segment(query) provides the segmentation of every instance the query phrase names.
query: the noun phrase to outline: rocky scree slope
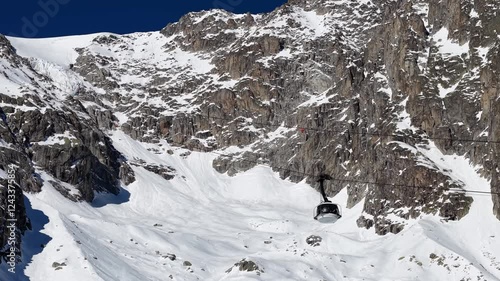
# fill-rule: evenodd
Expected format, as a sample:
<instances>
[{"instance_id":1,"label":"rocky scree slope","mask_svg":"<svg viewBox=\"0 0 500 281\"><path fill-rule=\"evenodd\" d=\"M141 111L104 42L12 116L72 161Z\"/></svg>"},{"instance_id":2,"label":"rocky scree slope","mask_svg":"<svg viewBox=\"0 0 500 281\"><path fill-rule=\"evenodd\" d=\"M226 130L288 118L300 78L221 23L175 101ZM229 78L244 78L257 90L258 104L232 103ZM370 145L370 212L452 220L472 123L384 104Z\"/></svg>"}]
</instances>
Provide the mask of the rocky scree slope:
<instances>
[{"instance_id":1,"label":"rocky scree slope","mask_svg":"<svg viewBox=\"0 0 500 281\"><path fill-rule=\"evenodd\" d=\"M298 171L277 170L284 179L315 181L304 174L327 173L338 179L348 180L331 182L327 189L330 196L347 187L349 207L364 201L364 211L357 222L360 227L372 228L380 234L401 232L408 220L424 214L437 214L448 220L458 220L466 215L473 198L462 193L449 192L449 188L462 189L464 185L435 155L465 155L482 175L490 179L492 192L500 192L499 144L483 142L498 141L500 102L498 91L499 6L492 0L402 1L376 0L369 1L292 0L270 13L237 15L220 10L191 13L158 32L123 35L101 34L74 48L75 60L66 65L20 56L5 37L1 37L0 92L2 115L2 170L10 161L21 167L16 174L24 192L37 192L41 185L34 168L46 171L59 180L60 191L71 199L91 201L96 191L118 193L120 179L126 184L135 180L128 161L115 150L106 134L107 130L122 130L137 140L155 143L164 138L173 144L200 151L220 150L232 157L221 157L212 164L217 171L232 174L250 169L255 164L247 160ZM494 212L500 220L500 198L493 194ZM136 158L133 165L147 165ZM18 228L25 229L27 225L21 221ZM419 186L415 188L389 184Z\"/></svg>"}]
</instances>

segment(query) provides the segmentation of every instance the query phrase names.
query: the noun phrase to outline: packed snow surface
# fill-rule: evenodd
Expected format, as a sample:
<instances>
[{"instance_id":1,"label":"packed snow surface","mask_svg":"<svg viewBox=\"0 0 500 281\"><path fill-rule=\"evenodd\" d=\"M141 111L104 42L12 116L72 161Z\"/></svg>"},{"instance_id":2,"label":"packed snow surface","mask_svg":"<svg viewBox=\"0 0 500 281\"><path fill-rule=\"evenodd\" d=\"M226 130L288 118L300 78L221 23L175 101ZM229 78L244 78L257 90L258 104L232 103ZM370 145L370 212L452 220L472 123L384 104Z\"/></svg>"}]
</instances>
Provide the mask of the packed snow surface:
<instances>
[{"instance_id":1,"label":"packed snow surface","mask_svg":"<svg viewBox=\"0 0 500 281\"><path fill-rule=\"evenodd\" d=\"M25 252L38 252L28 261L18 267L17 280L169 280L169 276L176 280L460 280L469 276L483 276L484 280L500 280L500 262L496 260L500 253L500 225L491 212L492 204L490 196L476 195L469 215L459 222L443 222L437 217L429 215L417 220L409 221L404 231L396 235L377 236L372 231L356 227L356 220L362 212L363 201L351 209L345 209L347 194L345 190L332 199L343 207L343 217L334 224L322 224L312 219L312 210L319 201L319 194L305 182L295 183L280 179L269 167L259 166L233 177L215 172L211 164L216 154L192 152L188 157L185 150L171 147L164 143L157 145L137 142L120 131L114 131L111 136L115 146L132 162L141 159L150 164L159 164L176 168L176 177L169 181L138 166L132 166L136 175L136 181L122 190L119 196L100 194L92 204L71 202L54 189L48 181L52 179L48 174L40 172L45 182L42 193L27 195L26 202L44 223L39 234L28 232L24 244ZM476 190L488 190L488 181L480 177L464 158L441 155L435 147L418 148L425 156L445 165L467 186ZM233 265L243 259L251 260L260 268L259 272L240 271ZM323 240L318 247L309 246L305 239L311 235L319 235ZM43 250L30 237L47 236L47 242ZM2 271L2 280L15 280L9 274ZM57 270L52 266L54 262L66 264ZM174 150L173 156L167 153L168 148Z\"/></svg>"}]
</instances>

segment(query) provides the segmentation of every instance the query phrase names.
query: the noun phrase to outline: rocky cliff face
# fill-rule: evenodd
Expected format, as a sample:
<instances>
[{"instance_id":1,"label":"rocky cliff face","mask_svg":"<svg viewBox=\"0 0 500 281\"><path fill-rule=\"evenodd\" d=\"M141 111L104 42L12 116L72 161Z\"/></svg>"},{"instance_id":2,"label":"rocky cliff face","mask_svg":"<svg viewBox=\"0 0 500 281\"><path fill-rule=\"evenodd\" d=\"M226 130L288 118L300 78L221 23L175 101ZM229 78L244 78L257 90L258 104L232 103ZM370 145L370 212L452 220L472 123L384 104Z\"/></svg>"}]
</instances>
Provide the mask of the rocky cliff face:
<instances>
[{"instance_id":1,"label":"rocky cliff face","mask_svg":"<svg viewBox=\"0 0 500 281\"><path fill-rule=\"evenodd\" d=\"M120 179L126 184L134 180L126 160L113 147L106 134L108 130L122 130L139 141L156 142L162 139L193 150L208 151L236 146L233 157L221 157L214 162L214 168L221 172L234 173L249 169L257 162L268 163L286 179L315 181L311 174L328 173L336 179L326 188L330 196L347 187L349 207L364 202L364 211L357 222L360 227L374 228L378 234L401 232L407 219L417 218L423 214L437 214L449 220L457 220L466 215L473 199L464 193L449 192L450 188L464 188L464 183L454 178L439 159L447 155L464 155L486 177L490 179L492 192L500 192L500 173L499 166L500 102L498 90L498 59L500 16L496 2L490 0L404 1L377 0L367 1L292 0L269 14L237 15L219 10L191 13L157 33L140 33L120 36L111 34L97 35L84 46L78 46L76 60L58 70L69 87L54 72L54 65L39 60L20 57L5 37L0 37L1 66L6 87L0 89L2 121L0 131L5 147L0 169L15 159L24 167L19 179L25 192L38 192L41 185L34 171L34 166L77 188L78 192L60 190L74 200L91 201L96 191L118 193ZM494 212L500 220L500 196L493 195Z\"/></svg>"},{"instance_id":2,"label":"rocky cliff face","mask_svg":"<svg viewBox=\"0 0 500 281\"><path fill-rule=\"evenodd\" d=\"M74 191L55 181L54 186L58 186L60 192L72 200L93 201L94 192L110 192L118 195L120 188L120 178L126 183L133 181L133 173L123 157L113 148L109 139L99 128L100 114L85 108L80 101L70 96L59 96L65 92L52 78L43 73L34 62L17 55L14 49L5 37L0 36L0 67L3 77L0 93L0 115L2 119L0 126L0 169L5 172L12 169L8 165L14 165L15 180L11 185L15 187L16 193L15 207L18 242L22 233L31 227L25 213L23 192L40 192L43 183L35 169L46 171L62 182L73 185ZM9 233L6 228L9 223L7 213L7 192L9 184L7 178L2 177L1 186L1 199L2 214L0 223L1 245L6 245ZM1 255L8 253L8 246ZM21 247L19 242L16 246Z\"/></svg>"}]
</instances>

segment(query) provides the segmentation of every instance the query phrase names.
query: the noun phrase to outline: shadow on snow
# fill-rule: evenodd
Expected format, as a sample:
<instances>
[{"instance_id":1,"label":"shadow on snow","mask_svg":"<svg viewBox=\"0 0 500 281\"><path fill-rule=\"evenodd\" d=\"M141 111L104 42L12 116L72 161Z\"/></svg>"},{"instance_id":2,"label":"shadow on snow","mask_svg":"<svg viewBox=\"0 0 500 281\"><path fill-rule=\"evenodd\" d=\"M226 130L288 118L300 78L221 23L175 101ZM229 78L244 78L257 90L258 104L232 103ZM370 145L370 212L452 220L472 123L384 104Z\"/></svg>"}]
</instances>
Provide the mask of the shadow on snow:
<instances>
[{"instance_id":1,"label":"shadow on snow","mask_svg":"<svg viewBox=\"0 0 500 281\"><path fill-rule=\"evenodd\" d=\"M27 230L22 238L22 262L17 265L15 269L15 274L8 271L9 266L5 263L0 264L0 280L24 281L28 281L29 279L24 272L26 268L31 262L34 256L42 252L44 247L51 239L51 237L41 232L49 221L49 218L40 210L33 209L31 203L28 198L24 195L24 202L26 210L26 213L31 223L32 228L31 230Z\"/></svg>"},{"instance_id":2,"label":"shadow on snow","mask_svg":"<svg viewBox=\"0 0 500 281\"><path fill-rule=\"evenodd\" d=\"M119 193L116 195L109 193L96 193L94 200L90 203L92 207L96 208L100 208L110 204L113 205L119 205L128 202L130 198L130 193L127 189L121 188Z\"/></svg>"}]
</instances>

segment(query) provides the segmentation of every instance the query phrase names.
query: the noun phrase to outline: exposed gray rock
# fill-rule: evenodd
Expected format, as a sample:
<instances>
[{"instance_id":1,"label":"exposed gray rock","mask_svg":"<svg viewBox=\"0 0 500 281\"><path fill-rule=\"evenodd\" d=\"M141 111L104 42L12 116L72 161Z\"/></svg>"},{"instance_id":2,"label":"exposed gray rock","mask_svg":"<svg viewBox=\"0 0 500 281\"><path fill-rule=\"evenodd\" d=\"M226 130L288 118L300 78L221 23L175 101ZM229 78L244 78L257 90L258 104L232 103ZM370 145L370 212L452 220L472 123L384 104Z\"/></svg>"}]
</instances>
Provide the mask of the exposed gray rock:
<instances>
[{"instance_id":1,"label":"exposed gray rock","mask_svg":"<svg viewBox=\"0 0 500 281\"><path fill-rule=\"evenodd\" d=\"M322 237L316 235L312 235L306 238L306 243L310 245L311 246L315 247L320 246L320 245L322 241Z\"/></svg>"},{"instance_id":2,"label":"exposed gray rock","mask_svg":"<svg viewBox=\"0 0 500 281\"><path fill-rule=\"evenodd\" d=\"M54 262L53 261L52 267L55 268L66 266L67 266L67 264L63 262L64 263Z\"/></svg>"},{"instance_id":3,"label":"exposed gray rock","mask_svg":"<svg viewBox=\"0 0 500 281\"><path fill-rule=\"evenodd\" d=\"M259 275L264 272L263 269L259 268L259 266L254 262L250 260L244 259L242 259L242 260L234 264L235 265L227 270L226 269L226 273L230 273L234 267L240 271L251 272L256 272L258 276Z\"/></svg>"},{"instance_id":4,"label":"exposed gray rock","mask_svg":"<svg viewBox=\"0 0 500 281\"><path fill-rule=\"evenodd\" d=\"M146 170L156 174L162 177L167 180L172 180L175 176L175 171L176 170L171 167L160 165L152 164L148 164L140 162L139 163L135 162L132 162L131 165L143 167Z\"/></svg>"},{"instance_id":5,"label":"exposed gray rock","mask_svg":"<svg viewBox=\"0 0 500 281\"><path fill-rule=\"evenodd\" d=\"M81 200L80 196L71 194L71 190L65 187L59 182L53 181L49 181L50 184L58 191L64 196L69 199L75 202L77 202Z\"/></svg>"},{"instance_id":6,"label":"exposed gray rock","mask_svg":"<svg viewBox=\"0 0 500 281\"><path fill-rule=\"evenodd\" d=\"M162 257L166 259L167 258L171 260L171 261L175 261L177 258L175 254L167 254Z\"/></svg>"}]
</instances>

